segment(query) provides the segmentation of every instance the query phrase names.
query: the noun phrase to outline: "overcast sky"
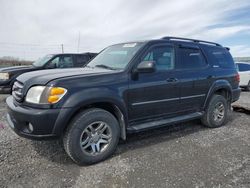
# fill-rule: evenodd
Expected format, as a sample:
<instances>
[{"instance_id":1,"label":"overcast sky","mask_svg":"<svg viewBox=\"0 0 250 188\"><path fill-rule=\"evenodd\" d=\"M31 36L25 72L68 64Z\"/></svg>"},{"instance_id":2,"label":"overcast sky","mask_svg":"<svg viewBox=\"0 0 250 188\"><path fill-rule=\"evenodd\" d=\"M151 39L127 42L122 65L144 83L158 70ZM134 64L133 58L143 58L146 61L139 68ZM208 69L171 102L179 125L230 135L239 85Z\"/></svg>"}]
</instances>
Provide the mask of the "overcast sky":
<instances>
[{"instance_id":1,"label":"overcast sky","mask_svg":"<svg viewBox=\"0 0 250 188\"><path fill-rule=\"evenodd\" d=\"M230 47L233 56L250 56L250 0L187 0L189 1L180 0L75 0L0 0L0 56L11 56L28 59L32 60L49 53L56 53L61 52L61 44L64 44L64 52L78 52L78 46L79 32L80 34L80 41L79 52L91 51L96 52L111 44L127 41L139 40L157 38L164 36L177 36L195 38L214 41Z\"/></svg>"}]
</instances>

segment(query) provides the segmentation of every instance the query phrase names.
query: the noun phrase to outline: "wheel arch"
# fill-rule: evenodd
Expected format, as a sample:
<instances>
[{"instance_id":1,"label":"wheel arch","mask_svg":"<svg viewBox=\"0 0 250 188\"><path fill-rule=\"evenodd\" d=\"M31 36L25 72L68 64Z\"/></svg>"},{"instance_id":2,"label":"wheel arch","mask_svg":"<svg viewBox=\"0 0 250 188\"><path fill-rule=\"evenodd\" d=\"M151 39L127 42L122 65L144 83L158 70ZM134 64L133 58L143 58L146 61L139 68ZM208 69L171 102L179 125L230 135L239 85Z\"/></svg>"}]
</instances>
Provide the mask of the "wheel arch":
<instances>
[{"instance_id":1,"label":"wheel arch","mask_svg":"<svg viewBox=\"0 0 250 188\"><path fill-rule=\"evenodd\" d=\"M232 88L230 84L227 80L218 80L214 82L210 88L206 97L205 102L203 108L206 109L207 105L208 107L209 102L214 94L216 94L224 96L228 102L229 103L231 103L232 99Z\"/></svg>"},{"instance_id":2,"label":"wheel arch","mask_svg":"<svg viewBox=\"0 0 250 188\"><path fill-rule=\"evenodd\" d=\"M114 115L115 117L118 121L121 129L121 133L120 136L123 140L126 140L126 135L127 117L127 113L125 109L127 109L120 102L112 100L95 100L97 101L92 101L87 103L83 103L80 105L76 107L71 108L70 113L68 110L67 114L68 118L58 118L58 121L57 121L55 126L53 132L60 135L65 131L71 121L80 113L85 110L92 108L99 108L107 111ZM61 113L61 117L65 116L64 112L62 115Z\"/></svg>"}]
</instances>

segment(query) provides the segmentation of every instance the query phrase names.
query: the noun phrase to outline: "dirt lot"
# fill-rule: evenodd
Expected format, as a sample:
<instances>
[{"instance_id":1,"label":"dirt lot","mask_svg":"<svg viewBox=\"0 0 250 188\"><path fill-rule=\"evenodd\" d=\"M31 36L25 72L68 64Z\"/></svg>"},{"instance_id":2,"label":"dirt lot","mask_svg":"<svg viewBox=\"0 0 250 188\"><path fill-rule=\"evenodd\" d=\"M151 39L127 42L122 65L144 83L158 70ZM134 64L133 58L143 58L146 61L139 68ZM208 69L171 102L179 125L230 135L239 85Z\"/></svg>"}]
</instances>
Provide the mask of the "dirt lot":
<instances>
[{"instance_id":1,"label":"dirt lot","mask_svg":"<svg viewBox=\"0 0 250 188\"><path fill-rule=\"evenodd\" d=\"M107 187L196 187L250 187L250 116L243 113L233 112L227 125L223 127L215 129L204 128L199 121L195 121L171 126L138 134L129 135L128 140L124 143L120 143L116 152L113 157L101 163L92 166L80 167L74 164L67 156L61 146L60 141L49 141L43 142L27 140L19 137L14 134L7 125L5 117L6 113L4 99L7 96L1 96L0 103L0 187ZM244 99L250 101L250 93L242 92Z\"/></svg>"}]
</instances>

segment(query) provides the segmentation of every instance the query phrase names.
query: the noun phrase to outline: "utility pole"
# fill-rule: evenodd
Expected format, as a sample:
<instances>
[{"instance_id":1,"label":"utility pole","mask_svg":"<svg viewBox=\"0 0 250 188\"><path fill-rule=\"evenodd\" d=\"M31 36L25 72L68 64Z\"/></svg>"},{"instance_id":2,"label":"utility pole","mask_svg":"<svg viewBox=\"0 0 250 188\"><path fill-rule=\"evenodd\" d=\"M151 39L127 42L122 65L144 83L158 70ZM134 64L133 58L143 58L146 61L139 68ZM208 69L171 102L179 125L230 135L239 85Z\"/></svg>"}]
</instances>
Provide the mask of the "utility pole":
<instances>
[{"instance_id":1,"label":"utility pole","mask_svg":"<svg viewBox=\"0 0 250 188\"><path fill-rule=\"evenodd\" d=\"M62 53L64 53L64 47L62 43L61 45Z\"/></svg>"},{"instance_id":2,"label":"utility pole","mask_svg":"<svg viewBox=\"0 0 250 188\"><path fill-rule=\"evenodd\" d=\"M80 32L79 30L78 41L77 52L79 52L80 42Z\"/></svg>"}]
</instances>

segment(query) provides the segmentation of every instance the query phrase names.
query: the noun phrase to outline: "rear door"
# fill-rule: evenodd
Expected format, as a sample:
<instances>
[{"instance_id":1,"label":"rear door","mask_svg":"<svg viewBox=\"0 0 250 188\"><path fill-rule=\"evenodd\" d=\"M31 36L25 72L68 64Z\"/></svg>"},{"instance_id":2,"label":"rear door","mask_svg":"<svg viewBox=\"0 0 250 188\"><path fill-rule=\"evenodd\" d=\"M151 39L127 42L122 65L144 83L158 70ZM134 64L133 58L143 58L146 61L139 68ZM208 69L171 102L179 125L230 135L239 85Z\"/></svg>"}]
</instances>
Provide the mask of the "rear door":
<instances>
[{"instance_id":1,"label":"rear door","mask_svg":"<svg viewBox=\"0 0 250 188\"><path fill-rule=\"evenodd\" d=\"M199 47L194 45L179 45L177 48L177 55L176 76L178 79L178 84L180 88L180 101L182 112L190 113L195 112L200 110L205 100L206 95L210 86L212 82L211 67L208 65L203 53Z\"/></svg>"},{"instance_id":2,"label":"rear door","mask_svg":"<svg viewBox=\"0 0 250 188\"><path fill-rule=\"evenodd\" d=\"M135 80L131 79L129 82L129 119L133 121L137 120L141 120L151 118L156 118L169 115L174 116L179 107L179 91L176 84L174 79L175 73L174 65L175 67L175 51L173 45L155 45L150 48L140 59L140 61L155 61L156 65L156 71L152 73L139 73L138 78Z\"/></svg>"}]
</instances>

